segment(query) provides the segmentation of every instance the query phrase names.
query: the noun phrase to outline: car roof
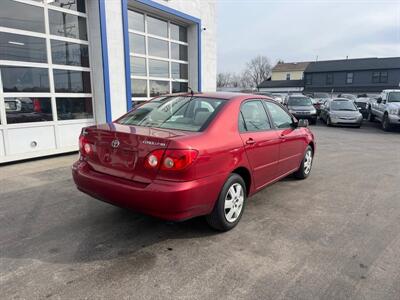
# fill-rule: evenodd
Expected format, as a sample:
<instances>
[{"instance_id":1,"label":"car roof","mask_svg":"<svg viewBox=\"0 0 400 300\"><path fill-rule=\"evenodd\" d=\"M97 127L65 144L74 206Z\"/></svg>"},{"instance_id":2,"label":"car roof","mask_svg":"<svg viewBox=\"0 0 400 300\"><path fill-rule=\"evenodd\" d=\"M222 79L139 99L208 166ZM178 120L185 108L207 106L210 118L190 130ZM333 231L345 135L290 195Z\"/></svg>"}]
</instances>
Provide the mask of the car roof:
<instances>
[{"instance_id":1,"label":"car roof","mask_svg":"<svg viewBox=\"0 0 400 300\"><path fill-rule=\"evenodd\" d=\"M248 93L230 92L196 92L192 95L195 97L205 97L209 98L222 99L229 100L237 98L249 98L253 97L259 98L270 99L272 98L264 95ZM189 96L189 98L192 94L190 93L176 93L174 94L162 95L166 97L175 96Z\"/></svg>"}]
</instances>

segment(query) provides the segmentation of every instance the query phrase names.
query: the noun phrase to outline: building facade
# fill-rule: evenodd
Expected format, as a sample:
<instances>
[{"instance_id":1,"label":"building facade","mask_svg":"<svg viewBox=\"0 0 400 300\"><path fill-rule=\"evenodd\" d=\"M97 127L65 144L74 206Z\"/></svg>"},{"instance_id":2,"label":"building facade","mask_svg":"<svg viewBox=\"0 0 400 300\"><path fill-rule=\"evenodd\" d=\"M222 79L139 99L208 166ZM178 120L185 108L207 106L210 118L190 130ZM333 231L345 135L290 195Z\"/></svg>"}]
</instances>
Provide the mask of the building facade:
<instances>
[{"instance_id":1,"label":"building facade","mask_svg":"<svg viewBox=\"0 0 400 300\"><path fill-rule=\"evenodd\" d=\"M175 92L186 92L189 88L195 91L214 91L216 87L216 35L215 2L211 0L112 0L1 0L0 5L0 163L78 150L78 136L82 127L111 121L122 115L136 103L158 95Z\"/></svg>"},{"instance_id":2,"label":"building facade","mask_svg":"<svg viewBox=\"0 0 400 300\"><path fill-rule=\"evenodd\" d=\"M396 89L400 88L400 57L392 57L388 58L370 58L321 61L310 63L305 71L304 84L304 92L312 92L349 93L359 94L366 93L377 94L386 89Z\"/></svg>"},{"instance_id":3,"label":"building facade","mask_svg":"<svg viewBox=\"0 0 400 300\"><path fill-rule=\"evenodd\" d=\"M274 67L272 70L271 80L276 81L281 80L279 81L288 80L302 80L303 78L303 74L309 63L310 62L298 62L284 63L280 63L278 62Z\"/></svg>"}]
</instances>

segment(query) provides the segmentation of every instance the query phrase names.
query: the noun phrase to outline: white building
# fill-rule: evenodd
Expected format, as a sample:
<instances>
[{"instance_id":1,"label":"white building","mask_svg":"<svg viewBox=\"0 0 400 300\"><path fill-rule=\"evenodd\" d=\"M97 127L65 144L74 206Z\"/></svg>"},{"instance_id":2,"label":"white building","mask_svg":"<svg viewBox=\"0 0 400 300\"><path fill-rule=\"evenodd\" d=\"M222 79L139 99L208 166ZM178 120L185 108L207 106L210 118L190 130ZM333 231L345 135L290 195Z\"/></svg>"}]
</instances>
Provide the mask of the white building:
<instances>
[{"instance_id":1,"label":"white building","mask_svg":"<svg viewBox=\"0 0 400 300\"><path fill-rule=\"evenodd\" d=\"M216 91L216 30L215 1L209 0L0 0L0 163L78 150L78 136L82 127L114 120L132 107L132 103L147 100L156 95L174 92L187 91L189 87L195 91Z\"/></svg>"}]
</instances>

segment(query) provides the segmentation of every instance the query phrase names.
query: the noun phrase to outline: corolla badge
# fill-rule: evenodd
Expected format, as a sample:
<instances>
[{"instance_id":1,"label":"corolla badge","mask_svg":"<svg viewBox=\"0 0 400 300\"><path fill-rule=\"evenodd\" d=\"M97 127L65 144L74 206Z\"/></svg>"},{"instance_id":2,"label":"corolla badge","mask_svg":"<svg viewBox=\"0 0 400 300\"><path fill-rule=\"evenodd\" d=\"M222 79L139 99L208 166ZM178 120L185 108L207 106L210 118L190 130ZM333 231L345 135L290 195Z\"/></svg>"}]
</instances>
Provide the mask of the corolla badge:
<instances>
[{"instance_id":1,"label":"corolla badge","mask_svg":"<svg viewBox=\"0 0 400 300\"><path fill-rule=\"evenodd\" d=\"M120 144L120 141L116 139L111 142L111 147L114 148L118 148Z\"/></svg>"}]
</instances>

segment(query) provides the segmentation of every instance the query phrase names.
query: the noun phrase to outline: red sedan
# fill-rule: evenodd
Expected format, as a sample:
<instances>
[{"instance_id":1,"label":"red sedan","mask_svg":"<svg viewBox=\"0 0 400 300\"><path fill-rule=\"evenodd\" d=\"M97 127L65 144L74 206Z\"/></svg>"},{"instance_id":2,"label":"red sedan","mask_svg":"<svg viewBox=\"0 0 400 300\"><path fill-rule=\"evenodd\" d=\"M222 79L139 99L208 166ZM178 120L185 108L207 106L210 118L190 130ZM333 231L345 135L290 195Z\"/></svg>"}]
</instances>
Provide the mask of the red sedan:
<instances>
[{"instance_id":1,"label":"red sedan","mask_svg":"<svg viewBox=\"0 0 400 300\"><path fill-rule=\"evenodd\" d=\"M288 113L284 107L269 98L258 95L223 93L200 93L191 95L173 95L156 98L139 106L112 123L83 128L80 138L80 158L73 166L73 178L79 190L106 202L164 219L177 221L205 215L208 222L213 228L223 231L233 228L241 218L247 198L272 183L291 174L300 179L306 178L310 175L315 147L314 135L307 127L307 122L302 120L298 121Z\"/></svg>"}]
</instances>

